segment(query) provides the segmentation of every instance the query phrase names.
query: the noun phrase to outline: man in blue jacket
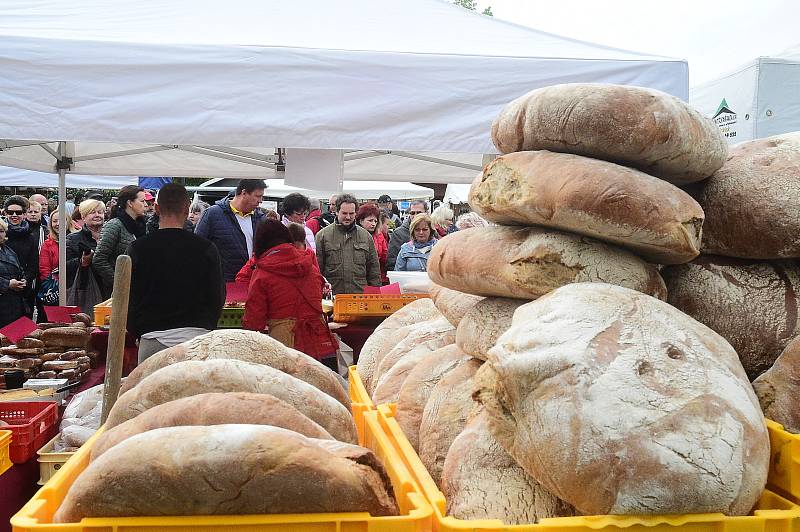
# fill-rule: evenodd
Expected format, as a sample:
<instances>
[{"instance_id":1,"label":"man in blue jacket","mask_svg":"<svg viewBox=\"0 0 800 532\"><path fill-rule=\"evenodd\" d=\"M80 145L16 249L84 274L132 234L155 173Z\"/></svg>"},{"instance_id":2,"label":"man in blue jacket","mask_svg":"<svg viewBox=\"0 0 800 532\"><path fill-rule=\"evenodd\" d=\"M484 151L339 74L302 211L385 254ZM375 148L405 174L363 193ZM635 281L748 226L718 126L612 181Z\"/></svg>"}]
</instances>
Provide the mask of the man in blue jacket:
<instances>
[{"instance_id":1,"label":"man in blue jacket","mask_svg":"<svg viewBox=\"0 0 800 532\"><path fill-rule=\"evenodd\" d=\"M224 279L228 282L234 281L237 273L253 254L253 237L257 225L264 215L257 208L262 200L266 186L262 180L242 179L236 189L236 195L232 198L225 198L218 201L204 212L195 230L195 234L202 236L215 244L221 255Z\"/></svg>"}]
</instances>

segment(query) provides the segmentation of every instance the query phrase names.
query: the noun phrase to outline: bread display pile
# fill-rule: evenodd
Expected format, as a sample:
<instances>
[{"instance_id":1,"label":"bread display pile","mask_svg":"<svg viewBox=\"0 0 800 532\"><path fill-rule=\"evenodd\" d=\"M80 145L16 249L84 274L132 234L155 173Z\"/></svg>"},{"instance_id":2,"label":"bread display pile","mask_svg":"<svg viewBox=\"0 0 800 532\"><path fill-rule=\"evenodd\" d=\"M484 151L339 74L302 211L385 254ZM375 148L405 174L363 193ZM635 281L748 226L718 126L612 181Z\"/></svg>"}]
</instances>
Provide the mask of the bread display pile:
<instances>
[{"instance_id":1,"label":"bread display pile","mask_svg":"<svg viewBox=\"0 0 800 532\"><path fill-rule=\"evenodd\" d=\"M427 271L433 282L432 303L421 299L390 318L368 340L357 367L374 401L396 400L396 420L447 500L447 515L462 519L499 519L508 525L531 523L550 517L605 514L640 515L716 512L744 516L753 510L764 489L769 465L769 440L761 407L738 354L722 335L667 303L670 288L658 272L662 264L681 269L699 263L705 214L699 202L680 187L707 179L725 164L728 146L716 126L680 100L651 89L578 83L536 90L508 105L493 123L492 136L502 155L487 166L470 188L471 207L496 225L459 231L442 239L432 251ZM397 395L376 396L376 383L390 379ZM785 377L764 384L765 394L792 386ZM793 281L795 273L787 267L774 275ZM759 316L765 336L773 314Z\"/></svg>"},{"instance_id":2,"label":"bread display pile","mask_svg":"<svg viewBox=\"0 0 800 532\"><path fill-rule=\"evenodd\" d=\"M91 330L91 319L86 314L75 314L73 323L39 323L37 329L27 335L16 343L0 347L0 372L9 369L20 369L25 371L25 378L51 379L66 378L70 384L81 381L91 368L96 366L97 352L88 348L89 338Z\"/></svg>"},{"instance_id":3,"label":"bread display pile","mask_svg":"<svg viewBox=\"0 0 800 532\"><path fill-rule=\"evenodd\" d=\"M800 257L800 131L746 142L733 146L724 164L710 178L690 190L705 210L706 220L703 231L702 256L689 264L667 268L663 272L669 291L669 302L713 329L727 339L737 351L751 380L768 370L791 340L800 333L800 269L796 260Z\"/></svg>"},{"instance_id":4,"label":"bread display pile","mask_svg":"<svg viewBox=\"0 0 800 532\"><path fill-rule=\"evenodd\" d=\"M357 445L357 434L347 395L334 373L317 361L257 332L238 330L217 330L153 355L126 379L122 392L110 412L103 432L91 449L91 463L75 480L54 517L55 522L75 522L90 516L214 515L336 512L368 512L373 516L398 515L398 508L386 470L372 451Z\"/></svg>"}]
</instances>

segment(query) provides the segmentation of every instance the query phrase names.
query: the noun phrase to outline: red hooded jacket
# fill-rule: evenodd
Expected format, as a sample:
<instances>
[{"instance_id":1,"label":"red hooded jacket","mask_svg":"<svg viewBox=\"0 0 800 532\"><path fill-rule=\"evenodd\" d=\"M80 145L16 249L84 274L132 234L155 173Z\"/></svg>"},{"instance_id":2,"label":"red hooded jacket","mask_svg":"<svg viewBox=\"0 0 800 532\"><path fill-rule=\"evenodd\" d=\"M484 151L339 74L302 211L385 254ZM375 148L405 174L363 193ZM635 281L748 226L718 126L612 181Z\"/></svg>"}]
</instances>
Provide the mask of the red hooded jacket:
<instances>
[{"instance_id":1,"label":"red hooded jacket","mask_svg":"<svg viewBox=\"0 0 800 532\"><path fill-rule=\"evenodd\" d=\"M251 277L243 321L243 328L251 330L263 331L269 319L296 319L294 329L294 348L319 360L324 357L335 354L338 345L323 319L323 312L321 304L323 280L318 268L315 255L307 250L298 250L293 244L281 244L269 250L256 260L256 268Z\"/></svg>"}]
</instances>

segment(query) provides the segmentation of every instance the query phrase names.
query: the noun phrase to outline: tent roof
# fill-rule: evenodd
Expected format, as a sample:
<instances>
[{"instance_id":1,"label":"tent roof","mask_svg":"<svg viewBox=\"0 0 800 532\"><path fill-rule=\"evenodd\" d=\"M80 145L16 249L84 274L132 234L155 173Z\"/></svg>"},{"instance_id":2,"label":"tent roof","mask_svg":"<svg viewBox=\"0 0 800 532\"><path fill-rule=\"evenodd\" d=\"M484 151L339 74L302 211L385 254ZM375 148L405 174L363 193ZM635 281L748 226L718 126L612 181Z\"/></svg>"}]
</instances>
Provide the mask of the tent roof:
<instances>
[{"instance_id":1,"label":"tent roof","mask_svg":"<svg viewBox=\"0 0 800 532\"><path fill-rule=\"evenodd\" d=\"M56 174L32 171L0 166L0 187L58 188L58 175ZM118 189L124 186L138 183L138 177L132 176L93 176L70 174L66 176L66 185L71 188Z\"/></svg>"},{"instance_id":2,"label":"tent roof","mask_svg":"<svg viewBox=\"0 0 800 532\"><path fill-rule=\"evenodd\" d=\"M494 150L488 133L492 119L507 102L537 87L566 82L610 82L654 87L684 98L688 97L688 67L686 62L619 50L544 33L473 13L441 0L350 0L341 3L328 0L234 0L198 3L188 0L145 0L115 4L112 10L104 0L45 0L34 3L23 0L5 0L0 8L0 139L157 144L172 146L355 149L490 153ZM152 175L181 175L181 169L157 167ZM223 169L210 175L227 175Z\"/></svg>"},{"instance_id":3,"label":"tent roof","mask_svg":"<svg viewBox=\"0 0 800 532\"><path fill-rule=\"evenodd\" d=\"M343 186L343 192L353 194L359 199L376 199L386 193L394 200L421 199L433 199L434 191L429 188L403 182L357 181L344 181ZM336 191L332 189L326 190L312 190L286 185L283 179L266 179L265 182L267 186L264 195L268 197L283 197L294 192L298 192L312 198L327 199ZM215 190L221 187L232 189L237 185L233 179L212 179L193 189L198 192L207 189Z\"/></svg>"}]
</instances>

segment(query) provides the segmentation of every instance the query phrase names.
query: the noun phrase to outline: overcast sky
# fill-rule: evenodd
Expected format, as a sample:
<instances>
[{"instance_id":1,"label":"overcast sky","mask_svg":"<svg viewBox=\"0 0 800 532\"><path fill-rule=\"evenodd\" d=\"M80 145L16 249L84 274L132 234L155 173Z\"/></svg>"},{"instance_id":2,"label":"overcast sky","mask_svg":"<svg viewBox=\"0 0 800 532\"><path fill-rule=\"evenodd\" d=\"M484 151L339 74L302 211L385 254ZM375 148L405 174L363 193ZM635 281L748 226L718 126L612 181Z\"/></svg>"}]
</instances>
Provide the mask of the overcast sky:
<instances>
[{"instance_id":1,"label":"overcast sky","mask_svg":"<svg viewBox=\"0 0 800 532\"><path fill-rule=\"evenodd\" d=\"M800 43L800 1L774 0L663 0L657 1L635 0L479 0L479 11L490 5L494 16L536 29L609 46L689 60L691 86L719 77L758 56L773 55Z\"/></svg>"}]
</instances>

